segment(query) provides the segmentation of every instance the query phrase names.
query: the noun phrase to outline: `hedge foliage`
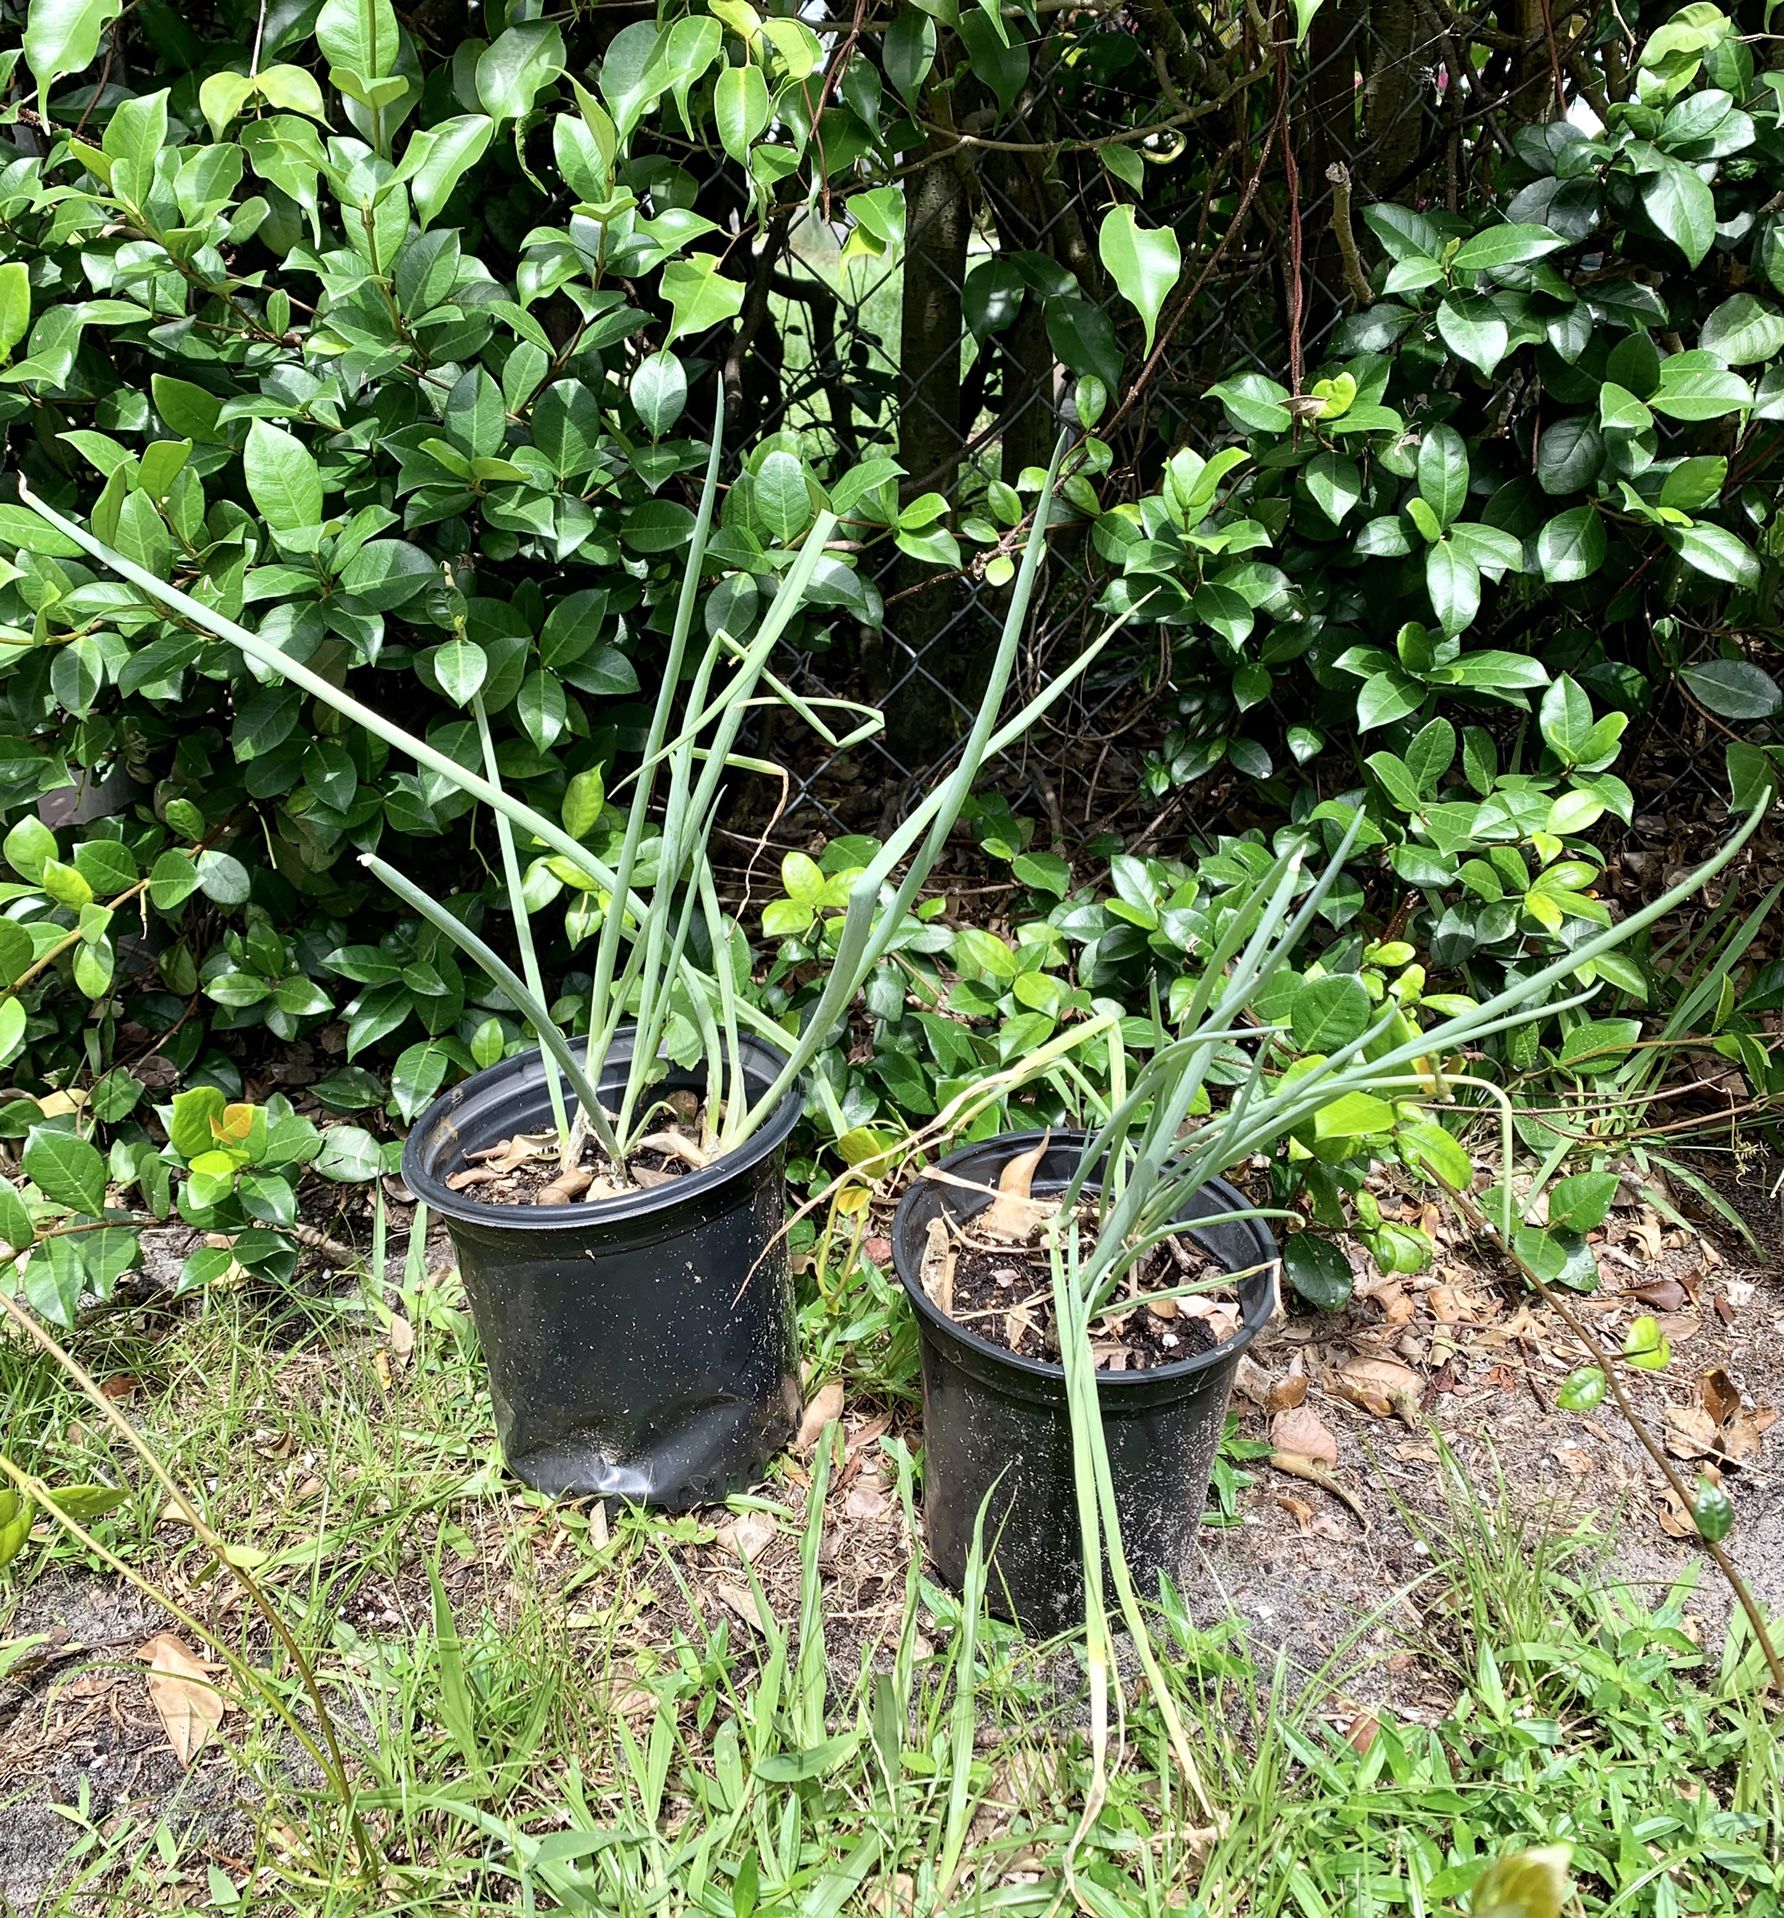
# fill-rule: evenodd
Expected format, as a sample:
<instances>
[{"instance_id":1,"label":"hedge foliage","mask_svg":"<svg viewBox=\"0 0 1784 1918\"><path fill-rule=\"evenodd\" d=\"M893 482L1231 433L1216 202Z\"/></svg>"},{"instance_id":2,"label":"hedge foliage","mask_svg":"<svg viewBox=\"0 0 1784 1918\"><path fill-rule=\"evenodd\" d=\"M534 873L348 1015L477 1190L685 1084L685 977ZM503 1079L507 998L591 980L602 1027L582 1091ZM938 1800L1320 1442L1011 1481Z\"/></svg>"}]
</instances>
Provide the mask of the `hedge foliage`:
<instances>
[{"instance_id":1,"label":"hedge foliage","mask_svg":"<svg viewBox=\"0 0 1784 1918\"><path fill-rule=\"evenodd\" d=\"M753 241L798 214L838 221L849 257L893 262L929 242L907 228L909 166L961 112L988 125L1029 87L1040 32L1070 86L1116 101L1135 137L1096 150L1104 209L1080 264L1001 246L972 265L961 310L978 346L1038 319L1084 439L1064 499L1108 610L1133 613L1136 663L1165 638L1176 724L1151 766L1160 794L1226 763L1257 784L1275 824L1331 843L1359 807L1375 854L1327 904L1328 969L1393 976L1413 1004L1433 966L1478 989L1602 923L1602 828L1634 813L1625 727L1671 685L1741 736L1781 706L1761 650L1773 635L1784 367L1784 81L1702 0L1650 33L1603 117L1522 126L1456 205L1377 200L1336 224L1353 297L1303 387L1239 368L1213 387L1200 432L1097 436L1181 311L1183 139L1131 22L923 0L856 34L739 1L545 18L536 0L485 9L486 39L380 0L176 11L155 0L3 0L16 25L0 195L0 419L7 469L112 544L475 765L474 694L492 714L502 775L531 804L599 843L675 588L714 409L728 408L737 458L709 558L708 624L744 634L820 504L845 517L796 644L878 627L883 559L1005 578L1038 475L995 449L941 493L897 466L890 392L848 374L880 425L863 445L825 423L761 436L735 349L765 280ZM182 1084L241 1094L244 1067L271 1063L333 1113L408 1116L446 1080L521 1042L519 1023L435 932L397 916L362 882L355 855L387 841L477 921L495 918L492 850L466 800L104 577L10 498L0 509L0 806L6 817L0 1056L24 1098L0 1109L0 1133L100 1123L120 1177L189 1170L148 1105ZM875 1006L880 1053L836 1060L817 1108L842 1128L933 1102L942 1082L1049 1034L1104 990L1141 1009L1184 973L1167 929L1197 876L1182 860L1072 861L992 810L983 837L1024 883L1018 964L953 954L967 1036L912 1050L890 991ZM770 993L796 998L842 855L790 869L766 931L782 942ZM601 904L539 856L529 902L560 906L571 950ZM363 1178L389 1159L376 1117L323 1169ZM284 1223L289 1185L275 1156L264 1190L228 1198L248 1221ZM281 1106L242 1149L321 1153ZM1762 735L1732 762L1743 791L1769 777ZM1208 883L1253 863L1244 844L1221 846ZM1647 986L1627 961L1599 976L1632 996ZM1317 9L1275 16L1291 41Z\"/></svg>"}]
</instances>

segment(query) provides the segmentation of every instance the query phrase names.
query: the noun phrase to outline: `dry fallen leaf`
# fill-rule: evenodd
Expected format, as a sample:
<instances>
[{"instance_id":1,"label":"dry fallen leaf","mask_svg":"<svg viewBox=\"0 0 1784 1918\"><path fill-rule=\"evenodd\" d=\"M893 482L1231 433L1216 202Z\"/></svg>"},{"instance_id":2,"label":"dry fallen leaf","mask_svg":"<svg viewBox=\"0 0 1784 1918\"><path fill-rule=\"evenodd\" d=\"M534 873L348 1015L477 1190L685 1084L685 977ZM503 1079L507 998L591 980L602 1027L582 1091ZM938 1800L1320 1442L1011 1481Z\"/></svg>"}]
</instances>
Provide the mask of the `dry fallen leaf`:
<instances>
[{"instance_id":1,"label":"dry fallen leaf","mask_svg":"<svg viewBox=\"0 0 1784 1918\"><path fill-rule=\"evenodd\" d=\"M1657 1312L1678 1312L1688 1303L1688 1296L1683 1286L1672 1278L1661 1278L1633 1288L1630 1296L1640 1300Z\"/></svg>"},{"instance_id":2,"label":"dry fallen leaf","mask_svg":"<svg viewBox=\"0 0 1784 1918\"><path fill-rule=\"evenodd\" d=\"M1306 1401L1308 1385L1304 1354L1297 1352L1292 1359L1288 1370L1282 1378L1271 1385L1266 1400L1266 1409L1273 1414L1298 1407Z\"/></svg>"},{"instance_id":3,"label":"dry fallen leaf","mask_svg":"<svg viewBox=\"0 0 1784 1918\"><path fill-rule=\"evenodd\" d=\"M1675 1422L1688 1426L1694 1437L1701 1428L1708 1436L1698 1452L1676 1454L1687 1458L1709 1453L1738 1465L1758 1452L1764 1432L1774 1420L1770 1414L1762 1412L1749 1413L1743 1406L1739 1390L1722 1367L1711 1367L1699 1380L1698 1390L1701 1407L1668 1408L1669 1446L1671 1450L1671 1429Z\"/></svg>"},{"instance_id":4,"label":"dry fallen leaf","mask_svg":"<svg viewBox=\"0 0 1784 1918\"><path fill-rule=\"evenodd\" d=\"M759 1635L762 1631L762 1621L754 1599L749 1592L737 1585L725 1582L716 1582L709 1588L738 1618L751 1631Z\"/></svg>"},{"instance_id":5,"label":"dry fallen leaf","mask_svg":"<svg viewBox=\"0 0 1784 1918\"><path fill-rule=\"evenodd\" d=\"M884 1491L876 1481L864 1477L849 1492L844 1502L844 1515L847 1519L867 1521L883 1517L887 1508L887 1499Z\"/></svg>"},{"instance_id":6,"label":"dry fallen leaf","mask_svg":"<svg viewBox=\"0 0 1784 1918\"><path fill-rule=\"evenodd\" d=\"M1328 1468L1335 1467L1338 1461L1338 1441L1313 1408L1301 1404L1279 1412L1272 1420L1270 1428L1271 1443L1278 1451L1295 1454Z\"/></svg>"},{"instance_id":7,"label":"dry fallen leaf","mask_svg":"<svg viewBox=\"0 0 1784 1918\"><path fill-rule=\"evenodd\" d=\"M1344 1738L1359 1754L1367 1755L1380 1731L1379 1719L1372 1711L1359 1710L1344 1729Z\"/></svg>"},{"instance_id":8,"label":"dry fallen leaf","mask_svg":"<svg viewBox=\"0 0 1784 1918\"><path fill-rule=\"evenodd\" d=\"M635 1682L632 1675L622 1669L611 1676L599 1702L610 1716L631 1719L654 1715L658 1701L656 1695Z\"/></svg>"},{"instance_id":9,"label":"dry fallen leaf","mask_svg":"<svg viewBox=\"0 0 1784 1918\"><path fill-rule=\"evenodd\" d=\"M1265 1405L1276 1386L1270 1374L1247 1353L1240 1356L1235 1375L1234 1387L1237 1394L1255 1405Z\"/></svg>"},{"instance_id":10,"label":"dry fallen leaf","mask_svg":"<svg viewBox=\"0 0 1784 1918\"><path fill-rule=\"evenodd\" d=\"M1054 1209L1053 1203L1032 1198L1032 1181L1049 1147L1050 1140L1044 1137L1039 1144L1007 1162L998 1179L998 1197L971 1222L975 1233L998 1244L1015 1246L1027 1244L1040 1222Z\"/></svg>"},{"instance_id":11,"label":"dry fallen leaf","mask_svg":"<svg viewBox=\"0 0 1784 1918\"><path fill-rule=\"evenodd\" d=\"M1275 1450L1269 1454L1268 1463L1273 1469L1318 1486L1347 1507L1366 1536L1371 1528L1367 1514L1353 1494L1334 1478L1330 1470L1299 1453ZM1311 1529L1325 1536L1317 1519Z\"/></svg>"},{"instance_id":12,"label":"dry fallen leaf","mask_svg":"<svg viewBox=\"0 0 1784 1918\"><path fill-rule=\"evenodd\" d=\"M1286 1512L1295 1520L1298 1530L1304 1535L1310 1532L1315 1513L1312 1504L1291 1495L1278 1493L1274 1495L1274 1501L1278 1507Z\"/></svg>"},{"instance_id":13,"label":"dry fallen leaf","mask_svg":"<svg viewBox=\"0 0 1784 1918\"><path fill-rule=\"evenodd\" d=\"M173 1749L183 1766L188 1766L220 1726L228 1704L208 1674L209 1670L179 1638L162 1632L138 1647L137 1656L148 1663L147 1690Z\"/></svg>"},{"instance_id":14,"label":"dry fallen leaf","mask_svg":"<svg viewBox=\"0 0 1784 1918\"><path fill-rule=\"evenodd\" d=\"M1340 1370L1338 1384L1345 1396L1377 1417L1398 1416L1409 1425L1415 1425L1419 1418L1419 1400L1423 1390L1423 1380L1408 1366L1396 1360L1358 1357L1347 1361Z\"/></svg>"},{"instance_id":15,"label":"dry fallen leaf","mask_svg":"<svg viewBox=\"0 0 1784 1918\"><path fill-rule=\"evenodd\" d=\"M762 1514L751 1512L739 1516L735 1521L721 1529L718 1535L718 1542L733 1552L745 1563L753 1564L776 1536L776 1528L772 1520Z\"/></svg>"},{"instance_id":16,"label":"dry fallen leaf","mask_svg":"<svg viewBox=\"0 0 1784 1918\"><path fill-rule=\"evenodd\" d=\"M1675 1458L1689 1460L1702 1457L1718 1449L1719 1431L1717 1424L1708 1412L1697 1406L1668 1406L1665 1417L1665 1443L1667 1451Z\"/></svg>"},{"instance_id":17,"label":"dry fallen leaf","mask_svg":"<svg viewBox=\"0 0 1784 1918\"><path fill-rule=\"evenodd\" d=\"M1438 1284L1426 1295L1432 1315L1440 1324L1451 1325L1468 1323L1472 1320L1475 1308L1473 1301L1466 1292L1451 1284Z\"/></svg>"},{"instance_id":18,"label":"dry fallen leaf","mask_svg":"<svg viewBox=\"0 0 1784 1918\"><path fill-rule=\"evenodd\" d=\"M792 1448L797 1455L806 1455L815 1447L827 1426L841 1415L844 1399L843 1386L839 1380L832 1380L819 1389L809 1400Z\"/></svg>"},{"instance_id":19,"label":"dry fallen leaf","mask_svg":"<svg viewBox=\"0 0 1784 1918\"><path fill-rule=\"evenodd\" d=\"M1659 1527L1667 1536L1677 1539L1689 1539L1698 1537L1697 1527L1692 1514L1669 1485L1658 1489L1653 1495L1652 1510Z\"/></svg>"},{"instance_id":20,"label":"dry fallen leaf","mask_svg":"<svg viewBox=\"0 0 1784 1918\"><path fill-rule=\"evenodd\" d=\"M1718 1427L1728 1423L1743 1409L1739 1391L1723 1368L1719 1366L1707 1370L1699 1380L1699 1397L1704 1410Z\"/></svg>"},{"instance_id":21,"label":"dry fallen leaf","mask_svg":"<svg viewBox=\"0 0 1784 1918\"><path fill-rule=\"evenodd\" d=\"M1371 1301L1381 1311L1384 1327L1391 1329L1397 1329L1409 1323L1414 1316L1415 1302L1404 1286L1396 1281L1378 1288L1371 1293Z\"/></svg>"}]
</instances>

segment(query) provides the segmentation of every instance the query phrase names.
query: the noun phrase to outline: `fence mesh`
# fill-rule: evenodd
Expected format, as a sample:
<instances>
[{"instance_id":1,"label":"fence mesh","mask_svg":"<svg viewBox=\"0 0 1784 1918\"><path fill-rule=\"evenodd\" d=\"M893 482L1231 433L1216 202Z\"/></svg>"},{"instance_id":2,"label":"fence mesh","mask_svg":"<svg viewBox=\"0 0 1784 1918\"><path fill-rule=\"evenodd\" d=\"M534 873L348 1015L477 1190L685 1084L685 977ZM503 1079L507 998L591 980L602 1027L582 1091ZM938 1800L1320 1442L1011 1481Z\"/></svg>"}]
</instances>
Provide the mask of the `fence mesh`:
<instances>
[{"instance_id":1,"label":"fence mesh","mask_svg":"<svg viewBox=\"0 0 1784 1918\"><path fill-rule=\"evenodd\" d=\"M1300 50L1289 46L1288 11L1219 0L1209 11L1159 0L1046 11L1000 60L978 58L913 111L923 140L900 176L908 223L901 246L847 262L841 205L773 211L755 224L752 283L726 380L751 430L796 429L840 466L883 455L902 463L901 500L940 490L972 511L991 485L1046 462L1071 386L1055 329L1075 324L1116 375L1105 421L1113 462L1098 482L1103 504L1149 489L1170 451L1219 429L1208 386L1251 367L1301 391L1345 309L1349 205L1387 196L1453 206L1507 144L1502 118L1546 118L1582 55L1584 27L1564 45L1542 26L1523 36L1438 0L1327 0ZM942 571L889 549L872 576L883 619L841 627L795 665L801 691L871 699L888 713L885 735L840 757L787 741L792 782L775 836L878 828L934 776L964 731L1008 593L971 545L960 568ZM999 770L999 782L1067 839L1116 823L1146 789L1147 760L1176 716L1172 656L1149 641L1123 641ZM1151 353L1096 257L1098 223L1115 198L1131 198L1138 168L1148 223L1174 226L1184 267ZM1031 688L1091 631L1100 586L1094 552L1069 538L1056 540L1022 669ZM854 32L836 50L880 75L892 65L870 33ZM750 232L749 211L735 207L726 223Z\"/></svg>"}]
</instances>

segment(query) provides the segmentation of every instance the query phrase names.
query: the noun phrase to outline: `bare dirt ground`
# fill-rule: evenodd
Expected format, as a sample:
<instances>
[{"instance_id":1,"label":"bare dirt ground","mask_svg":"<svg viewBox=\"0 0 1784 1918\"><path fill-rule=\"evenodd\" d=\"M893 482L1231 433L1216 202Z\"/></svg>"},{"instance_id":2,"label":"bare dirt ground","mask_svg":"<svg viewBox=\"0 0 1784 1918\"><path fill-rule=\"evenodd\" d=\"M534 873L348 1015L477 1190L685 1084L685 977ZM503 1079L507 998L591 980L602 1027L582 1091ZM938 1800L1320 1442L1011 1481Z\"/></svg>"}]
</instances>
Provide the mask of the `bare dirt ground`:
<instances>
[{"instance_id":1,"label":"bare dirt ground","mask_svg":"<svg viewBox=\"0 0 1784 1918\"><path fill-rule=\"evenodd\" d=\"M1610 1399L1587 1415L1557 1409L1556 1387L1588 1357L1558 1316L1472 1246L1441 1237L1435 1268L1412 1279L1359 1280L1359 1299L1341 1316L1280 1322L1258 1348L1242 1425L1248 1436L1320 1449L1361 1515L1321 1488L1259 1463L1238 1526L1208 1536L1206 1567L1234 1612L1250 1622L1254 1654L1281 1654L1305 1670L1354 1644L1359 1701L1389 1698L1403 1714L1439 1713L1454 1702L1456 1686L1418 1652L1426 1627L1418 1585L1450 1527L1442 1455L1447 1449L1482 1504L1538 1526L1591 1529L1610 1542L1615 1578L1659 1592L1693 1569L1700 1574L1689 1612L1704 1643L1713 1644L1727 1623L1734 1597L1695 1541L1694 1525ZM1725 1228L1685 1233L1641 1205L1613 1212L1599 1247L1604 1289L1574 1303L1603 1344L1615 1352L1637 1314L1656 1316L1674 1351L1665 1371L1625 1374L1640 1414L1691 1484L1704 1471L1718 1478L1737 1508L1728 1550L1768 1617L1784 1616L1784 1435L1771 1426L1784 1401L1784 1293L1776 1265ZM1723 1186L1767 1251L1777 1241L1776 1162L1767 1159ZM1308 1382L1298 1409L1270 1412L1297 1393L1299 1378Z\"/></svg>"}]
</instances>

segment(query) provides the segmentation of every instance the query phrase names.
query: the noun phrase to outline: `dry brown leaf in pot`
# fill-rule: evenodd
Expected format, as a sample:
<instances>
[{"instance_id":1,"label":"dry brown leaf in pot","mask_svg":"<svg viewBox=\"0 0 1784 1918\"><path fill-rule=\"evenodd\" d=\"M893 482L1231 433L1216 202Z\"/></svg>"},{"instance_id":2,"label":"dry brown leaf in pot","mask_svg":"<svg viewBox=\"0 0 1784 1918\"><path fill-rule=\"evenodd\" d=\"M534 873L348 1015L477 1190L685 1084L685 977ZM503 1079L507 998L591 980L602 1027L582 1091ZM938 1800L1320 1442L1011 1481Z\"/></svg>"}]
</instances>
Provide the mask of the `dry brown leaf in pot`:
<instances>
[{"instance_id":1,"label":"dry brown leaf in pot","mask_svg":"<svg viewBox=\"0 0 1784 1918\"><path fill-rule=\"evenodd\" d=\"M559 1140L555 1132L530 1135L516 1134L492 1147L466 1155L500 1175L505 1175L541 1158L555 1157L559 1149Z\"/></svg>"},{"instance_id":2,"label":"dry brown leaf in pot","mask_svg":"<svg viewBox=\"0 0 1784 1918\"><path fill-rule=\"evenodd\" d=\"M477 1166L462 1169L447 1176L445 1183L449 1190L462 1191L480 1185L497 1183L501 1176L492 1166Z\"/></svg>"},{"instance_id":3,"label":"dry brown leaf in pot","mask_svg":"<svg viewBox=\"0 0 1784 1918\"><path fill-rule=\"evenodd\" d=\"M711 1163L711 1152L696 1139L676 1128L667 1128L644 1136L638 1143L637 1151L654 1151L666 1157L678 1159L694 1169L702 1169Z\"/></svg>"},{"instance_id":4,"label":"dry brown leaf in pot","mask_svg":"<svg viewBox=\"0 0 1784 1918\"><path fill-rule=\"evenodd\" d=\"M970 1222L974 1233L994 1243L1013 1246L1027 1245L1040 1225L1056 1208L1052 1202L1032 1197L1032 1181L1049 1147L1046 1137L1039 1144L1007 1161L999 1176L997 1194L990 1205Z\"/></svg>"},{"instance_id":5,"label":"dry brown leaf in pot","mask_svg":"<svg viewBox=\"0 0 1784 1918\"><path fill-rule=\"evenodd\" d=\"M595 1174L593 1167L571 1167L539 1189L535 1202L540 1205L570 1204L582 1198L594 1180Z\"/></svg>"}]
</instances>

